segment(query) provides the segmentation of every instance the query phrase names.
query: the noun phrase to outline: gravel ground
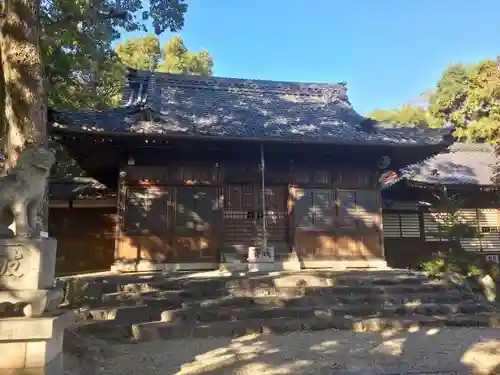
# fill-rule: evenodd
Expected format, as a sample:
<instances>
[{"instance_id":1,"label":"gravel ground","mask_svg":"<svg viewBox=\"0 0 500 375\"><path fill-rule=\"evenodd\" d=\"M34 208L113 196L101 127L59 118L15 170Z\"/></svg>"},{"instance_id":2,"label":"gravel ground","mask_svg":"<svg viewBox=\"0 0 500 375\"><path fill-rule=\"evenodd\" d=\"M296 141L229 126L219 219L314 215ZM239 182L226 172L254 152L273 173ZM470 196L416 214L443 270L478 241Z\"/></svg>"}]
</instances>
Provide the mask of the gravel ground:
<instances>
[{"instance_id":1,"label":"gravel ground","mask_svg":"<svg viewBox=\"0 0 500 375\"><path fill-rule=\"evenodd\" d=\"M107 345L96 362L96 375L191 375L197 374L210 375L258 375L262 374L283 375L313 374L317 375L355 373L375 375L414 372L457 371L461 374L500 374L500 329L463 328L449 329L431 329L409 332L357 333L342 331L321 331L312 333L298 332L280 336L270 335L255 335L232 339L225 338L180 340L124 345ZM70 358L65 363L68 369L67 374L75 375L80 372L75 360Z\"/></svg>"}]
</instances>

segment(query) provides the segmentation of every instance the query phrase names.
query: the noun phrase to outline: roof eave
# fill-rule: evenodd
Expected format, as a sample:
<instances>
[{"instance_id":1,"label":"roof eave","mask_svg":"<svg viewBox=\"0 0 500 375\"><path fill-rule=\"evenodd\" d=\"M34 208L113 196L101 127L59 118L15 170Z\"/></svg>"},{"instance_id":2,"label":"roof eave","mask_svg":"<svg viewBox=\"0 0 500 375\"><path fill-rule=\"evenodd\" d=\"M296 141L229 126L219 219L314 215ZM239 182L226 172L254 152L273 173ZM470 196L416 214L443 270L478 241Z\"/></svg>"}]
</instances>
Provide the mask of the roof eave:
<instances>
[{"instance_id":1,"label":"roof eave","mask_svg":"<svg viewBox=\"0 0 500 375\"><path fill-rule=\"evenodd\" d=\"M496 185L492 183L490 184L468 183L440 183L436 182L436 183L417 181L410 180L406 180L408 186L422 188L440 188L445 187L449 189L476 189L495 190L500 189L500 186Z\"/></svg>"},{"instance_id":2,"label":"roof eave","mask_svg":"<svg viewBox=\"0 0 500 375\"><path fill-rule=\"evenodd\" d=\"M260 138L254 137L244 137L200 135L168 134L145 133L128 131L90 131L78 128L76 129L54 122L51 124L56 124L59 126L50 126L49 131L52 134L66 134L111 137L124 137L131 138L135 137L171 139L200 140L206 140L211 139L219 141L236 142L272 143L291 144L341 145L365 147L372 146L377 146L395 148L433 148L435 147L443 149L450 145L444 140L440 143L410 143L382 142L378 141L374 142L352 141L326 140L309 139L305 138L299 139L282 138L274 137L264 137Z\"/></svg>"}]
</instances>

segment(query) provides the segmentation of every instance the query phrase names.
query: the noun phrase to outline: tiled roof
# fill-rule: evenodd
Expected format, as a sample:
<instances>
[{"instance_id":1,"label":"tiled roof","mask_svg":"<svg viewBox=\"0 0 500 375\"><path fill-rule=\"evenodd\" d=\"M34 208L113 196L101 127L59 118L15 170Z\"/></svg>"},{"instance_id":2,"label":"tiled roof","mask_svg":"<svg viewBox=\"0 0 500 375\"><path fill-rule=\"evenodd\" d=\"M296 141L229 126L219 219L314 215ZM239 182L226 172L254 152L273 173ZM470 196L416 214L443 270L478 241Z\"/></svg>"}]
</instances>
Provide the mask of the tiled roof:
<instances>
[{"instance_id":1,"label":"tiled roof","mask_svg":"<svg viewBox=\"0 0 500 375\"><path fill-rule=\"evenodd\" d=\"M89 132L106 132L119 131L132 121L140 120L143 109L142 105L134 105L132 106L126 106L98 111L94 110L65 111L49 110L49 122L52 129L68 129Z\"/></svg>"},{"instance_id":2,"label":"tiled roof","mask_svg":"<svg viewBox=\"0 0 500 375\"><path fill-rule=\"evenodd\" d=\"M497 160L494 151L494 146L486 144L473 144L455 143L450 147L449 152L439 154L423 162L405 169L403 174L407 180L414 182L428 184L453 185L461 185L466 184L490 186L495 184L495 167Z\"/></svg>"},{"instance_id":3,"label":"tiled roof","mask_svg":"<svg viewBox=\"0 0 500 375\"><path fill-rule=\"evenodd\" d=\"M194 76L138 71L131 71L125 88L122 107L100 112L56 112L52 114L53 129L68 129L80 131L136 133L182 137L219 137L241 139L266 139L319 142L337 144L439 145L449 133L451 129L425 129L418 127L399 127L387 128L376 122L365 118L356 112L349 101L345 84L322 84L282 82L228 78ZM147 108L151 116L146 120L138 114L138 108Z\"/></svg>"},{"instance_id":4,"label":"tiled roof","mask_svg":"<svg viewBox=\"0 0 500 375\"><path fill-rule=\"evenodd\" d=\"M73 178L67 178L51 179L49 182L49 195L51 199L69 200L70 199L101 198L114 196L115 192L93 178L77 177Z\"/></svg>"}]
</instances>

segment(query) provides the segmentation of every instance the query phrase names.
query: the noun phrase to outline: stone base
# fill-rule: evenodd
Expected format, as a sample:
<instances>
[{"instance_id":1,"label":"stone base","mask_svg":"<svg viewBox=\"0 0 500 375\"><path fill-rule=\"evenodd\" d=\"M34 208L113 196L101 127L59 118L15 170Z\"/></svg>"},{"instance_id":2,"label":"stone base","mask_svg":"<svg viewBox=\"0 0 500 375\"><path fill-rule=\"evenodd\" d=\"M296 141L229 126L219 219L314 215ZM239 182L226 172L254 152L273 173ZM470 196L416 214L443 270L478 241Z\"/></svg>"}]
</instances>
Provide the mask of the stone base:
<instances>
[{"instance_id":1,"label":"stone base","mask_svg":"<svg viewBox=\"0 0 500 375\"><path fill-rule=\"evenodd\" d=\"M45 312L53 311L57 308L64 298L64 291L59 288L50 288L52 289L38 290L24 290L4 291L0 291L0 302L5 303L9 303L13 305L23 305L23 312L26 317L39 317Z\"/></svg>"},{"instance_id":2,"label":"stone base","mask_svg":"<svg viewBox=\"0 0 500 375\"><path fill-rule=\"evenodd\" d=\"M143 260L138 263L134 262L120 261L116 261L111 267L111 272L153 272L157 271L162 272L191 271L205 271L218 269L218 263L212 262L196 262L174 263L158 263L151 261Z\"/></svg>"},{"instance_id":3,"label":"stone base","mask_svg":"<svg viewBox=\"0 0 500 375\"><path fill-rule=\"evenodd\" d=\"M268 272L277 271L279 270L279 266L277 263L273 262L249 262L248 265L248 272Z\"/></svg>"},{"instance_id":4,"label":"stone base","mask_svg":"<svg viewBox=\"0 0 500 375\"><path fill-rule=\"evenodd\" d=\"M229 273L236 272L247 272L248 270L248 264L245 262L223 262L219 264L219 271L224 272L231 272Z\"/></svg>"},{"instance_id":5,"label":"stone base","mask_svg":"<svg viewBox=\"0 0 500 375\"><path fill-rule=\"evenodd\" d=\"M34 239L26 238L13 238L9 239L0 239L0 283L1 289L13 291L47 289L54 287L55 275L55 268L57 244L56 240L49 238L38 238Z\"/></svg>"},{"instance_id":6,"label":"stone base","mask_svg":"<svg viewBox=\"0 0 500 375\"><path fill-rule=\"evenodd\" d=\"M301 260L300 262L303 268L311 269L318 268L337 270L360 269L388 269L387 262L383 259L375 259L371 260L355 260L351 261L331 260Z\"/></svg>"},{"instance_id":7,"label":"stone base","mask_svg":"<svg viewBox=\"0 0 500 375\"><path fill-rule=\"evenodd\" d=\"M62 347L64 334L64 330L74 322L75 317L73 313L69 312L62 315L37 318L14 318L2 319L0 322L0 374L13 375L63 375Z\"/></svg>"},{"instance_id":8,"label":"stone base","mask_svg":"<svg viewBox=\"0 0 500 375\"><path fill-rule=\"evenodd\" d=\"M238 261L217 263L213 262L166 263L157 263L150 261L141 261L137 264L136 262L116 261L111 268L111 272L164 272L187 271L202 271L217 270L232 272L247 272L298 271L304 268L313 269L317 268L338 270L357 269L388 269L387 262L383 259L352 261L330 260L299 260L298 256L292 254L288 257L272 262L242 262Z\"/></svg>"}]
</instances>

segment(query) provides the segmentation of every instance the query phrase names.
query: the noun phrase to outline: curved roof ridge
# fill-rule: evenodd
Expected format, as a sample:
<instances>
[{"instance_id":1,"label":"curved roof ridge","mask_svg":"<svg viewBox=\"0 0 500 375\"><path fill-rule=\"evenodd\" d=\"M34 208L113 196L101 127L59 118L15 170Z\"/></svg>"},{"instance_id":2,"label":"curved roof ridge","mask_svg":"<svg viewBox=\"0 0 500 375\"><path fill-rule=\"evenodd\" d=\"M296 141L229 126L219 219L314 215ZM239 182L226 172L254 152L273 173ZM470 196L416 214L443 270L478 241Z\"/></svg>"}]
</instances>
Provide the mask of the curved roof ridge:
<instances>
[{"instance_id":1,"label":"curved roof ridge","mask_svg":"<svg viewBox=\"0 0 500 375\"><path fill-rule=\"evenodd\" d=\"M154 72L157 83L168 83L169 86L195 86L199 88L218 89L238 89L254 91L265 91L289 93L297 93L313 95L333 93L338 96L343 94L347 101L347 88L345 82L333 83L292 82L284 81L275 81L259 79L252 79L225 77L193 75L161 72ZM151 71L129 69L129 76L139 80L149 78L152 73Z\"/></svg>"}]
</instances>

